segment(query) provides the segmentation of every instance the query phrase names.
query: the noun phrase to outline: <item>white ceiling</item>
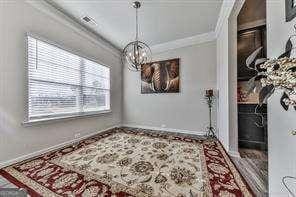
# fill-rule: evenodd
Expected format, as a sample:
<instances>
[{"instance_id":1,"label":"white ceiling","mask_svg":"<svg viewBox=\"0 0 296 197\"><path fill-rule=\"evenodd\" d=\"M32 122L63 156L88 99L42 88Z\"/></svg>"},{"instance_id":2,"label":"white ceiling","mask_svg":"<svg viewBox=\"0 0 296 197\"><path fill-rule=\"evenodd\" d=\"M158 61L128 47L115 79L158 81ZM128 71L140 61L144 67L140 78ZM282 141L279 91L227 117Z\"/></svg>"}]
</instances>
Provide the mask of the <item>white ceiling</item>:
<instances>
[{"instance_id":1,"label":"white ceiling","mask_svg":"<svg viewBox=\"0 0 296 197\"><path fill-rule=\"evenodd\" d=\"M151 46L168 42L214 31L216 25L223 0L141 0L142 6L139 11L140 39ZM73 17L82 24L84 22L80 19L86 15L92 17L98 25L87 25L90 29L114 45L118 48L122 48L129 42L135 39L135 9L131 7L133 1L129 0L51 0L52 4L62 10L67 14Z\"/></svg>"}]
</instances>

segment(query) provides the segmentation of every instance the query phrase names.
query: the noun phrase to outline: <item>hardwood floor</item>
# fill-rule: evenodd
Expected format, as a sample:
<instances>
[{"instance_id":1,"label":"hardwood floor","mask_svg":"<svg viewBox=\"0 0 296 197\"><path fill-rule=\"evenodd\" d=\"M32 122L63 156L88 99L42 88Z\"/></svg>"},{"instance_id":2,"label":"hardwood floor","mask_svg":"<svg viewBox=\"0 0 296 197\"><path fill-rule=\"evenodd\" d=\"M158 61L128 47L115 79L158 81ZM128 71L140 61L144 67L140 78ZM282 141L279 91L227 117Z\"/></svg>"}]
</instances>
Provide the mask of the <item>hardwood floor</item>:
<instances>
[{"instance_id":1,"label":"hardwood floor","mask_svg":"<svg viewBox=\"0 0 296 197\"><path fill-rule=\"evenodd\" d=\"M268 160L267 153L266 153L263 151L252 149L244 149L240 148L239 151L241 157L244 158L254 159L259 160L266 161Z\"/></svg>"},{"instance_id":2,"label":"hardwood floor","mask_svg":"<svg viewBox=\"0 0 296 197\"><path fill-rule=\"evenodd\" d=\"M2 176L0 174L0 188L17 188L17 186L16 186L10 182Z\"/></svg>"},{"instance_id":3,"label":"hardwood floor","mask_svg":"<svg viewBox=\"0 0 296 197\"><path fill-rule=\"evenodd\" d=\"M257 197L264 197L268 196L268 166L267 157L264 153L260 151L248 150L244 149L241 154L241 158L236 157L232 157L232 159L234 163L242 175L248 183L256 196Z\"/></svg>"}]
</instances>

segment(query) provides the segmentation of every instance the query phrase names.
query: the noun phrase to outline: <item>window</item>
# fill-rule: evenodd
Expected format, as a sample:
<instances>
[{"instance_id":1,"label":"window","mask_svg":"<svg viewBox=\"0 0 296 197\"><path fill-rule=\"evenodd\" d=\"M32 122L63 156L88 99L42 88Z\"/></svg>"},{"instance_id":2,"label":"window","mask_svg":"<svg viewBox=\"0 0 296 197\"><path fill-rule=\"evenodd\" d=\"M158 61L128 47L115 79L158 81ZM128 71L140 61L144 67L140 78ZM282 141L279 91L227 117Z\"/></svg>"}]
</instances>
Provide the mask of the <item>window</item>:
<instances>
[{"instance_id":1,"label":"window","mask_svg":"<svg viewBox=\"0 0 296 197\"><path fill-rule=\"evenodd\" d=\"M110 69L107 67L74 54L60 48L56 46L30 36L27 37L28 49L28 122L45 119L54 119L64 117L85 115L108 111L110 110Z\"/></svg>"}]
</instances>

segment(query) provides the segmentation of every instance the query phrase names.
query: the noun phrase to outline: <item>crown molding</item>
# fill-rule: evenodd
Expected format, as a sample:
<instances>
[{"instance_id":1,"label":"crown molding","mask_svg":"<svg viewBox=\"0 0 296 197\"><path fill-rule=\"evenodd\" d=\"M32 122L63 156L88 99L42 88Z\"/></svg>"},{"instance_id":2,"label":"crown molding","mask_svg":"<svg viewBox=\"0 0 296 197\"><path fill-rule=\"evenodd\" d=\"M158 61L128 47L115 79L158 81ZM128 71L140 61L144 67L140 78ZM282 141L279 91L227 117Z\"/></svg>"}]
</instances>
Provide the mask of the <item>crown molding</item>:
<instances>
[{"instance_id":1,"label":"crown molding","mask_svg":"<svg viewBox=\"0 0 296 197\"><path fill-rule=\"evenodd\" d=\"M50 4L44 0L37 0L39 1L33 0L26 0L26 3L30 4L30 5L44 13L53 18L64 25L70 28L76 33L77 33L90 41L95 44L98 45L103 48L110 52L116 57L120 57L120 50L104 39L100 36L91 31L85 27L68 15L63 12L59 9Z\"/></svg>"},{"instance_id":2,"label":"crown molding","mask_svg":"<svg viewBox=\"0 0 296 197\"><path fill-rule=\"evenodd\" d=\"M228 19L235 4L235 0L223 0L217 23L214 31L202 34L199 34L194 36L176 40L151 46L151 48L152 52L157 53L165 52L166 51L184 47L195 45L207 42L216 40L219 35L220 34L223 23Z\"/></svg>"},{"instance_id":3,"label":"crown molding","mask_svg":"<svg viewBox=\"0 0 296 197\"><path fill-rule=\"evenodd\" d=\"M153 53L159 53L175 49L184 47L191 46L207 42L213 41L216 39L215 36L215 32L210 32L206 33L200 34L194 36L175 40L164 43L159 44L151 46L151 49Z\"/></svg>"},{"instance_id":4,"label":"crown molding","mask_svg":"<svg viewBox=\"0 0 296 197\"><path fill-rule=\"evenodd\" d=\"M235 2L235 0L223 0L223 1L219 15L215 30L215 37L217 38L219 35L221 31L221 29L226 19L227 21L229 17L234 6Z\"/></svg>"}]
</instances>

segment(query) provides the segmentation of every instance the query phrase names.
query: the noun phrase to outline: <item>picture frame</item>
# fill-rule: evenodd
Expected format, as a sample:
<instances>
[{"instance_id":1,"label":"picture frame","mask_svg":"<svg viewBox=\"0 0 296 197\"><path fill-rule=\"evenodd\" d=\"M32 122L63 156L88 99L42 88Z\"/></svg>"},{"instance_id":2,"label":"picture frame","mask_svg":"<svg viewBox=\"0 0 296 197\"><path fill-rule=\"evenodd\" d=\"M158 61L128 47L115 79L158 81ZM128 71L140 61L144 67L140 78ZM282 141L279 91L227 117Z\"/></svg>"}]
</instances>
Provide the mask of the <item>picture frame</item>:
<instances>
[{"instance_id":1,"label":"picture frame","mask_svg":"<svg viewBox=\"0 0 296 197\"><path fill-rule=\"evenodd\" d=\"M288 22L295 18L296 14L296 0L285 0L286 17L286 22Z\"/></svg>"},{"instance_id":2,"label":"picture frame","mask_svg":"<svg viewBox=\"0 0 296 197\"><path fill-rule=\"evenodd\" d=\"M141 66L141 94L166 93L179 93L180 91L180 58L173 58L175 59L170 59L152 62L145 64Z\"/></svg>"}]
</instances>

